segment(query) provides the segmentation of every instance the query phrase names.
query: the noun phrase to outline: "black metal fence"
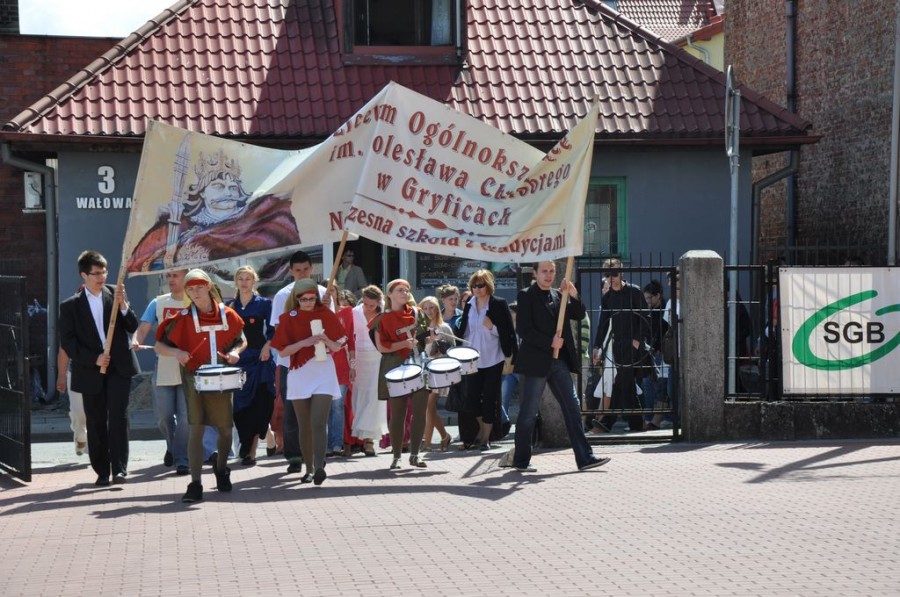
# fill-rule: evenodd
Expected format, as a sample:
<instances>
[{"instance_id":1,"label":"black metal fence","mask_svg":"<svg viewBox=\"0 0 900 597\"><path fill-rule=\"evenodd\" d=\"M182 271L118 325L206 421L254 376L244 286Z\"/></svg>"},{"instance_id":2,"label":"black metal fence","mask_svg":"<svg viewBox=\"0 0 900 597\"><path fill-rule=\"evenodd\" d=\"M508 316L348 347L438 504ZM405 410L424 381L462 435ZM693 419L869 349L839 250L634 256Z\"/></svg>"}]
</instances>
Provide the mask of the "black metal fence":
<instances>
[{"instance_id":1,"label":"black metal fence","mask_svg":"<svg viewBox=\"0 0 900 597\"><path fill-rule=\"evenodd\" d=\"M0 276L0 468L26 481L31 481L31 431L30 366L27 358L28 350L28 323L24 277Z\"/></svg>"},{"instance_id":2,"label":"black metal fence","mask_svg":"<svg viewBox=\"0 0 900 597\"><path fill-rule=\"evenodd\" d=\"M746 400L775 399L772 395L772 375L778 375L781 366L776 369L772 367L778 331L772 327L772 318L768 316L767 305L771 305L773 296L772 279L766 266L740 265L725 267L725 293L723 306L725 337L725 345L723 349L727 399ZM736 292L733 300L729 289L732 283L736 284ZM731 328L731 316L734 312L734 333Z\"/></svg>"},{"instance_id":3,"label":"black metal fence","mask_svg":"<svg viewBox=\"0 0 900 597\"><path fill-rule=\"evenodd\" d=\"M845 238L835 235L826 242L816 243L805 243L801 245L790 246L774 243L761 244L759 250L759 264L771 262L782 265L793 266L837 266L846 265L885 266L887 259L887 249L885 244L859 242L857 238Z\"/></svg>"},{"instance_id":4,"label":"black metal fence","mask_svg":"<svg viewBox=\"0 0 900 597\"><path fill-rule=\"evenodd\" d=\"M780 305L779 272L783 266L789 272L792 266L785 266L779 261L770 261L766 266L725 266L726 280L733 275L738 279L739 294L734 304L726 298L724 312L726 330L729 330L729 311L737 310L737 339L733 342L725 341L726 399L733 400L873 401L895 400L893 395L875 392L863 382L850 385L828 378L828 371L809 370L803 375L819 379L813 385L819 387L816 393L804 393L795 389L785 394L784 386L782 325L779 320L781 308L795 309L798 305ZM831 265L819 264L823 267L845 267L848 276L863 273L859 280L869 280L865 273L866 267L860 267L852 259L849 265L846 261ZM854 316L860 321L866 321L868 317L863 310ZM824 278L816 284L830 286L834 279L826 282ZM849 372L844 382L853 377ZM834 249L834 256L840 252Z\"/></svg>"},{"instance_id":5,"label":"black metal fence","mask_svg":"<svg viewBox=\"0 0 900 597\"><path fill-rule=\"evenodd\" d=\"M671 346L678 347L678 325L667 335L671 322L676 321L676 301L669 300L677 294L677 268L672 265L632 266L616 269L622 277L614 281L598 262L587 267L580 265L575 283L588 312L588 322L583 322L576 334L581 340L583 363L579 386L586 426L595 430L588 437L595 442L629 441L665 441L679 438L680 433L677 410L679 396L677 347L668 361L662 358L664 340ZM606 316L601 306L608 292ZM647 304L645 294L654 304Z\"/></svg>"}]
</instances>

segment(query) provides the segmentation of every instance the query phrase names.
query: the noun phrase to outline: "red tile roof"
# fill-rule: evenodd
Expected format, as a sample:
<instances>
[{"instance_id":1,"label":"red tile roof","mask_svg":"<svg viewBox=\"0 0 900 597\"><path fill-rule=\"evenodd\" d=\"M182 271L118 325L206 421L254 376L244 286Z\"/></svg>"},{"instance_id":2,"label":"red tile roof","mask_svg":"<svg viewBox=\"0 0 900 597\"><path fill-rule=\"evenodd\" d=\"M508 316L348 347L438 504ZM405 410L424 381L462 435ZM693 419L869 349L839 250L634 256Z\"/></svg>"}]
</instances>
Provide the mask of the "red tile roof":
<instances>
[{"instance_id":1,"label":"red tile roof","mask_svg":"<svg viewBox=\"0 0 900 597\"><path fill-rule=\"evenodd\" d=\"M709 24L711 17L715 15L715 9L711 0L616 0L616 9L625 16L668 41L673 41Z\"/></svg>"},{"instance_id":2,"label":"red tile roof","mask_svg":"<svg viewBox=\"0 0 900 597\"><path fill-rule=\"evenodd\" d=\"M464 65L347 65L342 62L339 25L333 0L303 2L262 0L181 0L74 77L3 126L6 131L43 135L142 136L146 117L204 133L253 139L318 140L327 136L391 80L465 111L508 133L528 138L559 136L575 123L596 96L602 103L597 138L630 142L723 143L724 75L659 38L596 0L469 0L466 10L466 52ZM812 141L804 121L748 89L743 92L742 139L771 145Z\"/></svg>"}]
</instances>

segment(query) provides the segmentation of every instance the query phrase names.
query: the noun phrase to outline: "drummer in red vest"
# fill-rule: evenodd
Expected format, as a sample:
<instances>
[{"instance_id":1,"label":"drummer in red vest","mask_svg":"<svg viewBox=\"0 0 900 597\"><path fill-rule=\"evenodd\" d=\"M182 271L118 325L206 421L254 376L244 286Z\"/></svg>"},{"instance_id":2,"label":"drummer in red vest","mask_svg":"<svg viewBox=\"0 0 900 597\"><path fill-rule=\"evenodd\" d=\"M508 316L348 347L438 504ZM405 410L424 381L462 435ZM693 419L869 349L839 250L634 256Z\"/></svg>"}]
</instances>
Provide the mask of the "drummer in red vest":
<instances>
[{"instance_id":1,"label":"drummer in red vest","mask_svg":"<svg viewBox=\"0 0 900 597\"><path fill-rule=\"evenodd\" d=\"M341 351L347 342L347 334L337 315L321 302L316 282L307 278L295 282L285 304L286 311L280 316L271 345L282 357L290 357L285 398L297 416L301 449L307 471L299 482L320 485L326 480L325 461L327 446L327 424L332 402L342 397L334 360L329 354Z\"/></svg>"},{"instance_id":2,"label":"drummer in red vest","mask_svg":"<svg viewBox=\"0 0 900 597\"><path fill-rule=\"evenodd\" d=\"M418 388L401 396L391 396L385 376L390 370L400 367L408 357L416 355L415 351L423 349L416 337L428 332L428 319L411 298L409 281L396 279L388 283L385 304L385 312L370 322L370 328L375 330L374 336L377 349L382 353L379 375L378 400L389 400L390 410L389 428L393 457L390 469L399 469L403 443L404 425L408 400L412 403L411 435L409 439L410 465L420 468L427 466L418 453L424 433L428 391L424 387L424 382L418 384Z\"/></svg>"},{"instance_id":3,"label":"drummer in red vest","mask_svg":"<svg viewBox=\"0 0 900 597\"><path fill-rule=\"evenodd\" d=\"M215 426L218 431L218 457L213 466L219 491L231 491L232 485L227 460L232 441L232 390L240 387L240 370L234 367L247 343L242 331L244 324L240 316L232 309L226 306L207 273L199 269L189 271L184 280L187 307L167 323L158 328L155 349L158 354L176 358L181 365L182 385L187 402L188 420L190 427L188 454L191 481L182 499L186 504L203 500L201 477L203 458L203 434L205 425ZM194 382L198 379L210 379L210 386L199 391ZM223 360L231 367L214 371L210 366L219 366Z\"/></svg>"}]
</instances>

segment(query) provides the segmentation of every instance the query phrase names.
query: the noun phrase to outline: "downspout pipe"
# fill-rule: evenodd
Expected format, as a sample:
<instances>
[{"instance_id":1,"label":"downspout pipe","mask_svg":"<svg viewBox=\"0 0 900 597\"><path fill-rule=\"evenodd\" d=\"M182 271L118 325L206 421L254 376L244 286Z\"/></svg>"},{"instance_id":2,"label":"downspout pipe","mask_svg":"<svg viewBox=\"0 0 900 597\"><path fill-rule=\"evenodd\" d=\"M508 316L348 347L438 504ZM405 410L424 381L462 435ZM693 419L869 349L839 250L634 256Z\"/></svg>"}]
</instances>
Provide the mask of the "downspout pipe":
<instances>
[{"instance_id":1,"label":"downspout pipe","mask_svg":"<svg viewBox=\"0 0 900 597\"><path fill-rule=\"evenodd\" d=\"M900 2L898 5L895 27L895 41L891 133L889 196L888 223L887 265L891 266L896 265L897 251L897 212L898 190L898 159L900 140Z\"/></svg>"},{"instance_id":2,"label":"downspout pipe","mask_svg":"<svg viewBox=\"0 0 900 597\"><path fill-rule=\"evenodd\" d=\"M458 62L461 63L463 58L463 24L462 20L463 16L462 0L458 0L455 3L456 39L456 57Z\"/></svg>"},{"instance_id":3,"label":"downspout pipe","mask_svg":"<svg viewBox=\"0 0 900 597\"><path fill-rule=\"evenodd\" d=\"M761 194L764 189L786 178L791 177L797 172L799 164L799 151L789 151L790 160L789 164L784 168L773 173L752 184L751 225L751 238L753 239L752 248L751 263L755 264L758 263L759 251L759 243L756 235L759 229L759 225Z\"/></svg>"},{"instance_id":4,"label":"downspout pipe","mask_svg":"<svg viewBox=\"0 0 900 597\"><path fill-rule=\"evenodd\" d=\"M689 33L685 37L685 43L686 47L690 48L700 53L705 57L703 59L706 64L711 64L711 55L710 51L705 48L701 46L695 45L692 41L693 35Z\"/></svg>"},{"instance_id":5,"label":"downspout pipe","mask_svg":"<svg viewBox=\"0 0 900 597\"><path fill-rule=\"evenodd\" d=\"M787 109L793 113L797 112L796 73L796 4L795 0L785 0L787 34L786 39L786 96ZM787 242L788 248L793 249L796 243L796 211L795 180L792 172L787 180L786 212ZM793 165L798 158L798 149L790 150L790 161Z\"/></svg>"},{"instance_id":6,"label":"downspout pipe","mask_svg":"<svg viewBox=\"0 0 900 597\"><path fill-rule=\"evenodd\" d=\"M47 278L47 343L46 368L47 373L46 386L48 394L55 388L57 373L57 362L55 356L58 344L57 318L59 307L57 233L57 208L55 170L47 165L29 161L13 156L8 143L1 143L0 148L0 162L26 171L37 172L42 175L46 233Z\"/></svg>"}]
</instances>

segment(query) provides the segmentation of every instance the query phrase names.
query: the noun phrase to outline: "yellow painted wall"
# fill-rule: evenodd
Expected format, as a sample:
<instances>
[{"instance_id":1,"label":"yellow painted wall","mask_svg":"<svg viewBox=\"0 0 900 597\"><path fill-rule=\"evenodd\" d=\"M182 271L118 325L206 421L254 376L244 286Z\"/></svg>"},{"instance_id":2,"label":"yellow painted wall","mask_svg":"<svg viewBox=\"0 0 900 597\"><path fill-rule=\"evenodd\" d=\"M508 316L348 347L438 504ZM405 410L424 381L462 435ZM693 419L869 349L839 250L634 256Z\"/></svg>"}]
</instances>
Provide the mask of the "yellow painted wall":
<instances>
[{"instance_id":1,"label":"yellow painted wall","mask_svg":"<svg viewBox=\"0 0 900 597\"><path fill-rule=\"evenodd\" d=\"M724 71L724 32L714 36L708 41L693 41L694 45L705 48L710 54L710 65L721 71ZM682 46L685 51L702 60L705 60L705 56L700 52L692 49L686 46Z\"/></svg>"}]
</instances>

